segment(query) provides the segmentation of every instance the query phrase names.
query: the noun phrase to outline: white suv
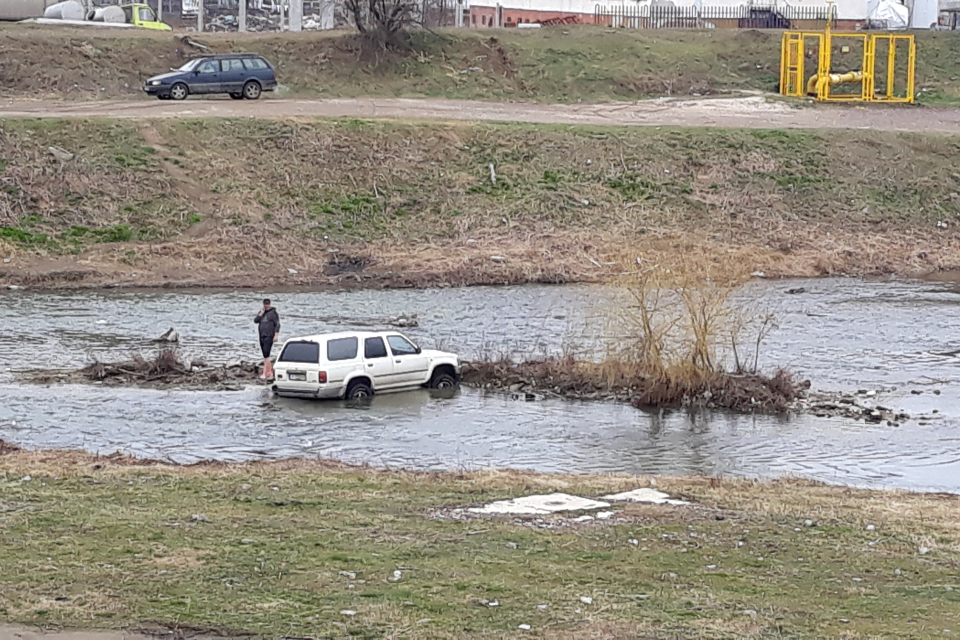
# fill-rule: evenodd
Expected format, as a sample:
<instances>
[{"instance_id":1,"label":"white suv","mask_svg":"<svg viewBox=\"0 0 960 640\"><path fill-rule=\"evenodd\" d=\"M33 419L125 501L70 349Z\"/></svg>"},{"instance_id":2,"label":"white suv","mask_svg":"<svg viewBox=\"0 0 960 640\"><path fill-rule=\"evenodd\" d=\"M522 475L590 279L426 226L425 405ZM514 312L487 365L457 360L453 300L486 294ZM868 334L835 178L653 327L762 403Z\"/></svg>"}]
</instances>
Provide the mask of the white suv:
<instances>
[{"instance_id":1,"label":"white suv","mask_svg":"<svg viewBox=\"0 0 960 640\"><path fill-rule=\"evenodd\" d=\"M272 388L279 396L356 399L371 396L375 393L385 393L424 387L439 389L455 388L459 385L460 363L457 355L435 350L423 350L401 333L389 332L344 332L292 338L284 343L275 365L275 381Z\"/></svg>"}]
</instances>

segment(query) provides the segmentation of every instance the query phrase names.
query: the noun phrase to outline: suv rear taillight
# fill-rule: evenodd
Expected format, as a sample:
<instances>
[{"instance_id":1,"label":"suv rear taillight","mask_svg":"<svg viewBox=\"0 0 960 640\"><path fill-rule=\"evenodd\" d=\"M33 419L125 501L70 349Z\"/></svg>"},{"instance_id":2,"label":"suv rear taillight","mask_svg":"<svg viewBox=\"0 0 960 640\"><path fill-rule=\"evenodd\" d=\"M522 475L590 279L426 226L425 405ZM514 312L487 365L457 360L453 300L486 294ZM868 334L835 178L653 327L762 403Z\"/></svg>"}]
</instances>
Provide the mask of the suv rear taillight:
<instances>
[{"instance_id":1,"label":"suv rear taillight","mask_svg":"<svg viewBox=\"0 0 960 640\"><path fill-rule=\"evenodd\" d=\"M326 372L320 371L322 372L318 372L318 382L321 383L326 383L327 381L327 376Z\"/></svg>"}]
</instances>

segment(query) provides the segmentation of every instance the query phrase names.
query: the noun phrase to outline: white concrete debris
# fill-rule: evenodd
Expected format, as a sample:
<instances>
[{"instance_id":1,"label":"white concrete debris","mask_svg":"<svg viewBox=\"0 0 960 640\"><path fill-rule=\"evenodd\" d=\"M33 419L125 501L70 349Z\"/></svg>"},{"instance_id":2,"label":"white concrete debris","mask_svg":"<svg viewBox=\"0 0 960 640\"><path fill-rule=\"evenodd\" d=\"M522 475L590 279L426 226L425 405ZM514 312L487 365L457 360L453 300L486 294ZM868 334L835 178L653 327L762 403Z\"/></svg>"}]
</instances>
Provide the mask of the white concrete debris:
<instances>
[{"instance_id":1,"label":"white concrete debris","mask_svg":"<svg viewBox=\"0 0 960 640\"><path fill-rule=\"evenodd\" d=\"M467 509L472 513L495 515L545 515L556 512L590 510L610 507L609 503L603 502L562 493L555 493L547 495L535 495L509 500L496 501L481 507Z\"/></svg>"},{"instance_id":2,"label":"white concrete debris","mask_svg":"<svg viewBox=\"0 0 960 640\"><path fill-rule=\"evenodd\" d=\"M634 490L617 494L603 496L602 499L612 502L640 502L681 506L690 504L689 502L671 499L668 494L649 488L639 488Z\"/></svg>"}]
</instances>

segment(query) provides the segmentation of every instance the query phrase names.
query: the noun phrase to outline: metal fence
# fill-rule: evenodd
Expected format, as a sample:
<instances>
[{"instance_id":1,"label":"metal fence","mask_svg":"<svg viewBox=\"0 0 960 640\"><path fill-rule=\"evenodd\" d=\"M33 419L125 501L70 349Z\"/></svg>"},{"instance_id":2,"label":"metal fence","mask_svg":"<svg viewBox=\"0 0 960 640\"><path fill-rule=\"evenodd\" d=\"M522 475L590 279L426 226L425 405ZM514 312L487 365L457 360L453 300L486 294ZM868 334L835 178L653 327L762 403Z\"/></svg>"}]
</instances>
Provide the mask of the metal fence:
<instances>
[{"instance_id":1,"label":"metal fence","mask_svg":"<svg viewBox=\"0 0 960 640\"><path fill-rule=\"evenodd\" d=\"M634 6L610 6L596 5L594 17L595 23L617 28L646 29L685 28L710 28L727 27L761 29L790 29L802 23L806 27L823 27L829 19L835 19L835 14L830 6L814 7L760 6L752 5L730 6Z\"/></svg>"}]
</instances>

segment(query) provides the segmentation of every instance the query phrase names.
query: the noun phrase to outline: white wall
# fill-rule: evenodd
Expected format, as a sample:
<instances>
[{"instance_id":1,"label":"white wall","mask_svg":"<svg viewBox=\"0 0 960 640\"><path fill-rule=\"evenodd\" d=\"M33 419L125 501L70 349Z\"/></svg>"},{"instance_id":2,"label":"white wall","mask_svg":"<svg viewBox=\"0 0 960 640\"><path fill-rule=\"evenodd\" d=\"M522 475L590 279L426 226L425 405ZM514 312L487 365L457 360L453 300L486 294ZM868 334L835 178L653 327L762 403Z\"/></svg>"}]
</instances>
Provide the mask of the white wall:
<instances>
[{"instance_id":1,"label":"white wall","mask_svg":"<svg viewBox=\"0 0 960 640\"><path fill-rule=\"evenodd\" d=\"M607 1L599 0L470 0L470 5L478 7L493 7L499 4L507 8L521 10L567 13L593 14L597 5L635 7L649 6L651 0L642 0L638 2L624 2L620 0ZM867 0L836 0L837 18L845 20L861 20L867 17ZM778 0L775 6L808 7L826 7L824 0L791 0L787 3L782 0ZM701 6L740 6L750 3L743 0L701 0ZM694 0L674 0L675 6L693 6ZM775 3L759 0L753 3L758 6L769 6Z\"/></svg>"}]
</instances>

